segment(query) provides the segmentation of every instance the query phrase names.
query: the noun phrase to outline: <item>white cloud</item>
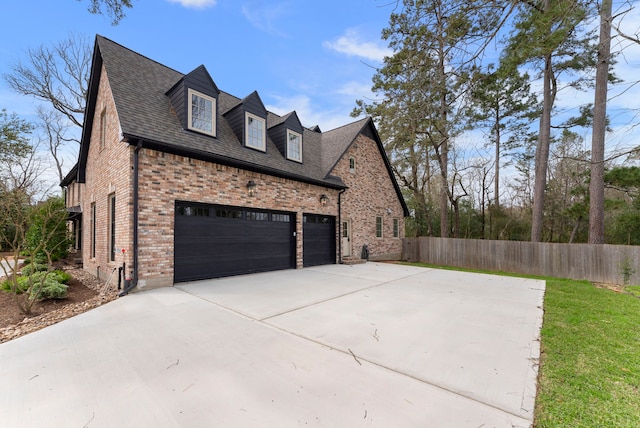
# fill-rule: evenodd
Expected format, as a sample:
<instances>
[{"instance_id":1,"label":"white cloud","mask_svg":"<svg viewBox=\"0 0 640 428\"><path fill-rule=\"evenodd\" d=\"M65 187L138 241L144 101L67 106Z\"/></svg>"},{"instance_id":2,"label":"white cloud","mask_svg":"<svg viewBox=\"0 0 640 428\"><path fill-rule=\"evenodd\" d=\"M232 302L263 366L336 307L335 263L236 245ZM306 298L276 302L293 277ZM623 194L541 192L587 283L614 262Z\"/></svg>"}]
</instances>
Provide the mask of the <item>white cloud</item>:
<instances>
[{"instance_id":1,"label":"white cloud","mask_svg":"<svg viewBox=\"0 0 640 428\"><path fill-rule=\"evenodd\" d=\"M351 28L346 30L344 34L333 41L327 41L323 42L323 47L350 56L354 56L377 61L382 61L384 57L392 55L392 51L386 47L382 46L378 41L365 41L356 29Z\"/></svg>"},{"instance_id":2,"label":"white cloud","mask_svg":"<svg viewBox=\"0 0 640 428\"><path fill-rule=\"evenodd\" d=\"M274 96L275 103L265 105L268 110L279 115L283 115L295 110L303 126L310 127L315 125L319 125L322 131L328 131L356 120L349 117L349 111L337 108L329 109L322 109L318 106L313 104L310 97L302 94L286 97L278 96Z\"/></svg>"},{"instance_id":3,"label":"white cloud","mask_svg":"<svg viewBox=\"0 0 640 428\"><path fill-rule=\"evenodd\" d=\"M286 33L280 29L279 25L276 21L287 14L290 8L291 7L284 3L278 4L271 4L259 7L257 2L248 6L243 4L242 8L242 12L246 19L255 27L260 30L270 34L282 37L288 37Z\"/></svg>"},{"instance_id":4,"label":"white cloud","mask_svg":"<svg viewBox=\"0 0 640 428\"><path fill-rule=\"evenodd\" d=\"M351 81L344 84L336 90L337 94L348 96L354 98L360 99L364 98L371 99L373 98L373 94L371 90L372 86L372 83L366 83L355 81Z\"/></svg>"},{"instance_id":5,"label":"white cloud","mask_svg":"<svg viewBox=\"0 0 640 428\"><path fill-rule=\"evenodd\" d=\"M218 0L167 0L171 3L178 3L184 7L188 8L199 9L203 9L209 7L215 6Z\"/></svg>"}]
</instances>

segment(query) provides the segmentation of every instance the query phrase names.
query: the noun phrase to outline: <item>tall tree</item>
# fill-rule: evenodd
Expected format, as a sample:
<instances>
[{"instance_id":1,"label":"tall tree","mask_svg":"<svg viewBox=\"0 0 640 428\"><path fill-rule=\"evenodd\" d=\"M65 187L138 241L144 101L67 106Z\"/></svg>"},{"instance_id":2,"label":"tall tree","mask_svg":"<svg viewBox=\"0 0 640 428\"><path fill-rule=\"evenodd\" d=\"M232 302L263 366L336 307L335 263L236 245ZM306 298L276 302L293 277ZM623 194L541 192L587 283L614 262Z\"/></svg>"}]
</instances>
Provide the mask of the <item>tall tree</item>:
<instances>
[{"instance_id":1,"label":"tall tree","mask_svg":"<svg viewBox=\"0 0 640 428\"><path fill-rule=\"evenodd\" d=\"M493 204L497 210L500 206L500 179L501 161L507 151L523 146L531 116L537 107L537 101L530 91L529 74L520 74L516 69L507 74L503 69L495 70L493 65L489 65L486 72L476 74L472 93L471 122L474 129L479 126L489 128L488 137L489 142L494 148L494 193Z\"/></svg>"},{"instance_id":2,"label":"tall tree","mask_svg":"<svg viewBox=\"0 0 640 428\"><path fill-rule=\"evenodd\" d=\"M484 48L500 26L510 2L490 2L479 0L463 2L431 0L422 1L404 0L400 12L391 14L389 27L383 31L383 37L394 51L394 55L385 59L385 66L376 73L373 90L384 97L382 101L369 104L361 103L360 108L366 111L378 111L380 128L393 127L394 115L407 115L414 119L405 141L415 141L428 145L437 163L439 176L440 236L449 236L449 205L456 209L458 199L449 180L449 152L454 139L462 129L462 114L469 80ZM400 110L388 107L396 90L403 91L403 104ZM459 231L454 227L454 237Z\"/></svg>"},{"instance_id":3,"label":"tall tree","mask_svg":"<svg viewBox=\"0 0 640 428\"><path fill-rule=\"evenodd\" d=\"M37 110L37 115L39 119L38 127L41 131L42 137L48 148L50 154L53 159L58 177L60 183L66 175L63 173L64 161L64 149L67 143L75 141L75 140L69 131L71 126L60 112L40 106Z\"/></svg>"},{"instance_id":4,"label":"tall tree","mask_svg":"<svg viewBox=\"0 0 640 428\"><path fill-rule=\"evenodd\" d=\"M385 64L373 78L373 91L383 96L383 100L379 102L366 103L361 100L356 101L357 106L352 113L353 117L364 113L373 117L378 123L381 136L395 172L400 181L410 192L410 204L415 210L416 231L417 236L433 234L428 216L430 209L430 195L433 184L432 150L418 131L423 125L424 117L421 112L428 101L423 98L423 93L415 82L425 79L419 74L426 72L427 68L423 66L421 57L412 55L406 51L402 51L391 57L385 58Z\"/></svg>"},{"instance_id":5,"label":"tall tree","mask_svg":"<svg viewBox=\"0 0 640 428\"><path fill-rule=\"evenodd\" d=\"M11 88L18 93L34 97L62 114L72 123L81 128L82 124L89 83L91 58L91 47L86 37L72 34L66 39L50 47L44 45L26 52L27 58L25 62L19 61L11 67L11 72L2 76Z\"/></svg>"},{"instance_id":6,"label":"tall tree","mask_svg":"<svg viewBox=\"0 0 640 428\"><path fill-rule=\"evenodd\" d=\"M515 23L515 28L510 38L502 61L515 67L525 63L531 63L539 67L542 77L542 111L539 123L538 139L535 155L535 175L531 233L531 241L540 242L542 234L549 153L552 137L552 113L558 91L558 77L562 72L575 73L583 73L593 65L592 45L593 37L589 32L580 27L588 15L588 1L574 0L539 0L537 1L520 1L520 10ZM579 78L570 83L578 87L583 80Z\"/></svg>"},{"instance_id":7,"label":"tall tree","mask_svg":"<svg viewBox=\"0 0 640 428\"><path fill-rule=\"evenodd\" d=\"M592 146L590 193L589 220L589 244L604 244L604 171L605 136L607 126L606 119L606 111L609 74L609 68L611 52L612 0L602 0L600 11L600 30L596 70L595 97L593 113Z\"/></svg>"}]
</instances>

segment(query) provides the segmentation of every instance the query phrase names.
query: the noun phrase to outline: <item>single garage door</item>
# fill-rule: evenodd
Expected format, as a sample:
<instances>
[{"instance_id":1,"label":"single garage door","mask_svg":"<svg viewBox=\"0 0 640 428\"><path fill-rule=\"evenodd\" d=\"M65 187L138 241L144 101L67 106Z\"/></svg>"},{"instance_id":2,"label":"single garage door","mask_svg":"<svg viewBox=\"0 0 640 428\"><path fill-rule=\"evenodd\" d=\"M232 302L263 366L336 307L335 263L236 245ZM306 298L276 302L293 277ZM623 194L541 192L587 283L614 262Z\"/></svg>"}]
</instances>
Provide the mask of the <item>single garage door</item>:
<instances>
[{"instance_id":1,"label":"single garage door","mask_svg":"<svg viewBox=\"0 0 640 428\"><path fill-rule=\"evenodd\" d=\"M259 210L235 207L211 205L187 202L176 202L176 208L174 241L175 245L174 282L180 282L291 268L295 268L295 213Z\"/></svg>"},{"instance_id":2,"label":"single garage door","mask_svg":"<svg viewBox=\"0 0 640 428\"><path fill-rule=\"evenodd\" d=\"M336 260L336 252L335 217L309 214L303 214L303 265L304 267L326 264L334 264Z\"/></svg>"}]
</instances>

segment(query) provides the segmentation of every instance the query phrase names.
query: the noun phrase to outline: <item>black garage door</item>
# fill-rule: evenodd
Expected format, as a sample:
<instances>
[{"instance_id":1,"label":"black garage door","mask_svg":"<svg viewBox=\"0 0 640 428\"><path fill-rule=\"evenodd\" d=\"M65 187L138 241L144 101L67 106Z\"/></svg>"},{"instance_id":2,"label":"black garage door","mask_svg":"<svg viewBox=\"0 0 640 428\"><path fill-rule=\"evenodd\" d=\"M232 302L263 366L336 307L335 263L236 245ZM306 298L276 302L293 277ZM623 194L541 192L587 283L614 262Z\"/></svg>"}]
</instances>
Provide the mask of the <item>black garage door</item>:
<instances>
[{"instance_id":1,"label":"black garage door","mask_svg":"<svg viewBox=\"0 0 640 428\"><path fill-rule=\"evenodd\" d=\"M331 216L304 214L303 219L303 264L305 267L325 264L334 264L336 260L336 254L335 245L336 241L335 228L335 218Z\"/></svg>"},{"instance_id":2,"label":"black garage door","mask_svg":"<svg viewBox=\"0 0 640 428\"><path fill-rule=\"evenodd\" d=\"M295 239L293 235L295 224L295 214L284 212L257 210L235 207L210 205L187 202L177 202L175 221L175 248L174 281L179 282L291 268L295 268Z\"/></svg>"}]
</instances>

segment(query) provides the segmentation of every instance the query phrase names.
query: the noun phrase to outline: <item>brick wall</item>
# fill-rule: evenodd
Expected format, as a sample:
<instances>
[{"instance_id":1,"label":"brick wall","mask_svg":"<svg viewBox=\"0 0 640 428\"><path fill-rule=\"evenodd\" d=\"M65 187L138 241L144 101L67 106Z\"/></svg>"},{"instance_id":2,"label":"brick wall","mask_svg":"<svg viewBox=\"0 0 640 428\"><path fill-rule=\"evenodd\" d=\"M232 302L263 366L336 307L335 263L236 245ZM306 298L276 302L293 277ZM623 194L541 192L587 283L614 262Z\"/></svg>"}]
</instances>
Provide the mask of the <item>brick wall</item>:
<instances>
[{"instance_id":1,"label":"brick wall","mask_svg":"<svg viewBox=\"0 0 640 428\"><path fill-rule=\"evenodd\" d=\"M368 244L370 260L399 260L402 252L402 239L404 235L404 214L401 205L375 141L363 135L359 135L343 157L334 168L331 174L341 177L345 183L349 187L342 196L342 221L350 220L352 230L351 245L351 252L354 257L360 257L363 245ZM376 216L381 217L383 222L383 238L376 238ZM399 233L398 238L393 238L393 219L398 219ZM352 173L350 170L349 158L354 158L356 167ZM347 253L347 249L343 248L343 254Z\"/></svg>"},{"instance_id":2,"label":"brick wall","mask_svg":"<svg viewBox=\"0 0 640 428\"><path fill-rule=\"evenodd\" d=\"M132 221L131 223L132 203L131 185L132 181L131 161L134 149L127 143L121 140L119 123L107 76L103 67L100 81L86 168L86 180L80 195L81 206L83 218L82 237L82 251L84 268L95 275L105 278L113 268L126 262L128 275L131 267ZM109 246L109 197L115 194L116 206L116 246L118 250L115 261L110 261ZM95 238L92 238L91 204L95 204L96 215ZM106 122L104 137L104 145L101 144L102 135L101 118L104 111ZM92 239L95 239L95 257L92 257ZM126 251L124 257L120 251L123 247Z\"/></svg>"},{"instance_id":3,"label":"brick wall","mask_svg":"<svg viewBox=\"0 0 640 428\"><path fill-rule=\"evenodd\" d=\"M296 213L296 267L302 267L303 213L322 214L338 217L338 191L290 180L142 148L139 154L139 289L170 285L173 281L175 201L179 200L292 212ZM100 81L86 169L86 181L80 194L74 189L73 199L79 198L83 214L83 261L85 269L104 278L113 268L126 263L129 277L132 267L133 217L132 181L133 147L121 139L118 119L107 76L103 69ZM350 220L352 228L351 252L358 257L363 245L368 244L371 259L395 259L400 257L404 232L403 212L375 142L361 134L331 173L342 177L349 188L342 196L342 220ZM109 245L110 231L109 198L115 194L116 204L116 261L110 261ZM383 218L383 238L376 238L376 215ZM252 179L257 185L255 197L249 197L246 185ZM393 218L399 221L399 238L393 238ZM91 213L94 204L96 215L95 238L93 233ZM355 172L349 172L349 160L352 156L356 162ZM324 193L330 200L323 208L319 199ZM106 120L103 145L102 114ZM92 253L92 239L95 239L95 257ZM340 239L338 226L335 239ZM124 255L119 251L123 247L127 251Z\"/></svg>"},{"instance_id":4,"label":"brick wall","mask_svg":"<svg viewBox=\"0 0 640 428\"><path fill-rule=\"evenodd\" d=\"M298 268L302 267L302 221L303 213L323 214L337 216L338 191L267 175L142 148L139 160L139 214L140 222L139 249L140 279L138 287L142 289L173 284L175 200L178 200L296 212L296 264ZM255 197L249 197L246 186L249 180L253 180L257 184ZM328 195L329 201L324 208L319 201L321 194Z\"/></svg>"}]
</instances>

